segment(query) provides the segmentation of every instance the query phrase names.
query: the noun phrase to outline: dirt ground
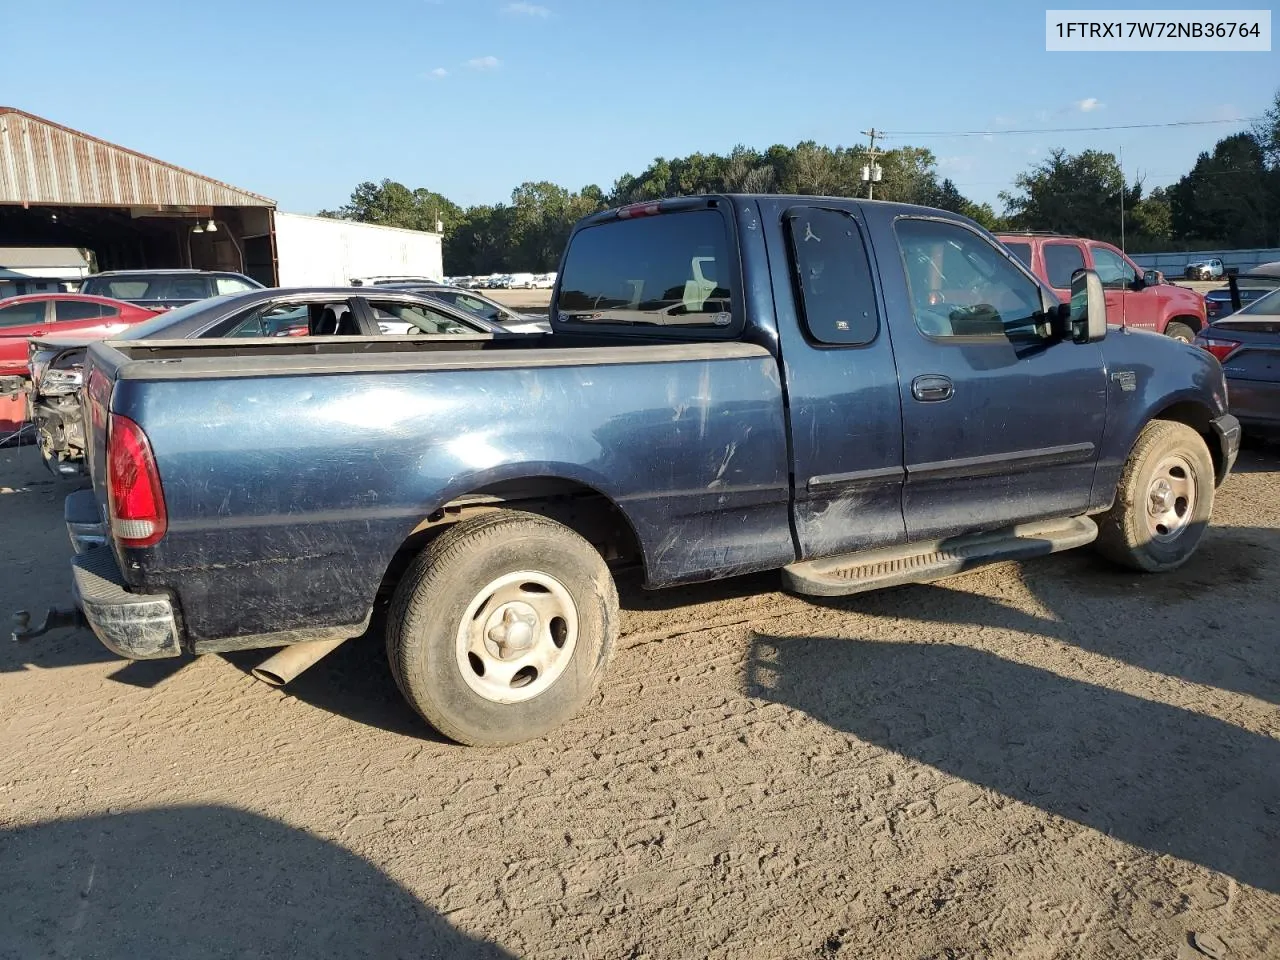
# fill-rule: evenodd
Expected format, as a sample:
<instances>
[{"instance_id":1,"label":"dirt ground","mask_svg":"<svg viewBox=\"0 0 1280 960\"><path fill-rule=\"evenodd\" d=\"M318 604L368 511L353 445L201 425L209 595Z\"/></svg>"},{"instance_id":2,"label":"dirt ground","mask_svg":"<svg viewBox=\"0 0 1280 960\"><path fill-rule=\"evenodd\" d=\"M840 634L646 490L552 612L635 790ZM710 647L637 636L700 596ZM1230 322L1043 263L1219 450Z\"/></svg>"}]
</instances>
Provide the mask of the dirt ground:
<instances>
[{"instance_id":1,"label":"dirt ground","mask_svg":"<svg viewBox=\"0 0 1280 960\"><path fill-rule=\"evenodd\" d=\"M1084 551L838 602L813 602L775 592L776 578L757 577L656 595L624 586L625 632L601 697L551 738L508 750L461 749L436 738L398 698L376 636L350 642L282 693L248 676L261 653L131 665L114 659L86 632L66 630L23 646L0 640L0 958L358 957L1167 958L1194 956L1188 934L1231 958L1280 958L1280 451L1248 451L1220 497L1213 527L1197 557L1179 573L1154 578L1118 573ZM66 602L67 558L59 487L28 449L0 452L0 611Z\"/></svg>"}]
</instances>

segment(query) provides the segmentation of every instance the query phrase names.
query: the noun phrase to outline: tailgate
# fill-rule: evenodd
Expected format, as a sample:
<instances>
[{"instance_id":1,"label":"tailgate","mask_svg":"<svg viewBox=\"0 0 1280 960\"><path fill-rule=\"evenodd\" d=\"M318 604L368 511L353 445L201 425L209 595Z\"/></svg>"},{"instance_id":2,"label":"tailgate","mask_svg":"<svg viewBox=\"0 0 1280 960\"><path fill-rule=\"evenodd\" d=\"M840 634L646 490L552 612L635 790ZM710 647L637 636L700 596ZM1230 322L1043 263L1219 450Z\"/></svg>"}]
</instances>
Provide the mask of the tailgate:
<instances>
[{"instance_id":1,"label":"tailgate","mask_svg":"<svg viewBox=\"0 0 1280 960\"><path fill-rule=\"evenodd\" d=\"M105 474L106 458L107 426L117 370L124 357L106 345L101 343L91 345L85 357L81 398L85 435L86 465L102 515L106 516L107 479Z\"/></svg>"}]
</instances>

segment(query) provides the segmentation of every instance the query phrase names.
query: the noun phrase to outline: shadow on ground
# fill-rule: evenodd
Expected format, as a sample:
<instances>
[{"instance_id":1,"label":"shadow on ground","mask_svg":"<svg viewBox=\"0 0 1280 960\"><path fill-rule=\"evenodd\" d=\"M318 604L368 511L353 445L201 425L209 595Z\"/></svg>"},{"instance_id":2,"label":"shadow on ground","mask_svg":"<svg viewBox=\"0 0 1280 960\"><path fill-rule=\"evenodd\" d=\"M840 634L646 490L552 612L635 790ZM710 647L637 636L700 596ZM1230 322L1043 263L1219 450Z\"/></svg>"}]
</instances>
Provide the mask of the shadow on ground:
<instances>
[{"instance_id":1,"label":"shadow on ground","mask_svg":"<svg viewBox=\"0 0 1280 960\"><path fill-rule=\"evenodd\" d=\"M170 808L50 823L0 832L0 957L71 957L138 960L193 958L502 958L510 955L490 943L466 936L371 864L340 847L273 820L223 807Z\"/></svg>"},{"instance_id":2,"label":"shadow on ground","mask_svg":"<svg viewBox=\"0 0 1280 960\"><path fill-rule=\"evenodd\" d=\"M1280 741L1189 711L1018 664L988 652L950 644L901 644L830 638L760 636L754 641L746 688L751 695L790 706L831 727L1006 796L1159 854L1173 854L1269 892L1280 892Z\"/></svg>"}]
</instances>

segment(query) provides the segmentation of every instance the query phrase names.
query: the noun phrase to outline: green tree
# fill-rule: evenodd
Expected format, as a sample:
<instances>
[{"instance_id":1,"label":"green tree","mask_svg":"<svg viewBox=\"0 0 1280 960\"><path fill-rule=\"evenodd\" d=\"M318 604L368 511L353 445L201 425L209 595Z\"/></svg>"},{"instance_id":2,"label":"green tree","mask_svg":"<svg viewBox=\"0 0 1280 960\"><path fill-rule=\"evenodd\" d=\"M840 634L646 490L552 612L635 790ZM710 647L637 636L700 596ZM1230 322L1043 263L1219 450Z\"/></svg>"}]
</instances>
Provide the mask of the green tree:
<instances>
[{"instance_id":1,"label":"green tree","mask_svg":"<svg viewBox=\"0 0 1280 960\"><path fill-rule=\"evenodd\" d=\"M1048 230L1115 242L1119 241L1121 189L1125 191L1125 209L1132 209L1141 199L1142 189L1140 183L1130 187L1126 184L1114 153L1091 150L1073 155L1056 148L1047 158L1016 178L1013 190L999 193L1010 225L1018 229Z\"/></svg>"},{"instance_id":2,"label":"green tree","mask_svg":"<svg viewBox=\"0 0 1280 960\"><path fill-rule=\"evenodd\" d=\"M1211 152L1201 153L1191 171L1168 190L1172 230L1179 238L1208 246L1252 247L1267 246L1280 241L1276 228L1277 199L1275 170L1268 170L1265 145L1252 133L1239 133L1220 140Z\"/></svg>"}]
</instances>

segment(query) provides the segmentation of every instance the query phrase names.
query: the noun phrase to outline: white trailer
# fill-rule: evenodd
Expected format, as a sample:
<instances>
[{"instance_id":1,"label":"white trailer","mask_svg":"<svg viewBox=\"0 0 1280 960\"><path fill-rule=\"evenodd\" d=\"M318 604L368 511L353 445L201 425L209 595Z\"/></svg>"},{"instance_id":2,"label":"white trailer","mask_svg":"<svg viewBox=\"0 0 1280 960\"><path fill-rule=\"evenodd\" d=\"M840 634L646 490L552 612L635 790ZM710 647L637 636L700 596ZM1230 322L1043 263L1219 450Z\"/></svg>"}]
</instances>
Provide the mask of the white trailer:
<instances>
[{"instance_id":1,"label":"white trailer","mask_svg":"<svg viewBox=\"0 0 1280 960\"><path fill-rule=\"evenodd\" d=\"M277 283L283 287L318 285L347 286L354 278L395 275L443 279L441 234L334 219L278 212L274 213Z\"/></svg>"}]
</instances>

